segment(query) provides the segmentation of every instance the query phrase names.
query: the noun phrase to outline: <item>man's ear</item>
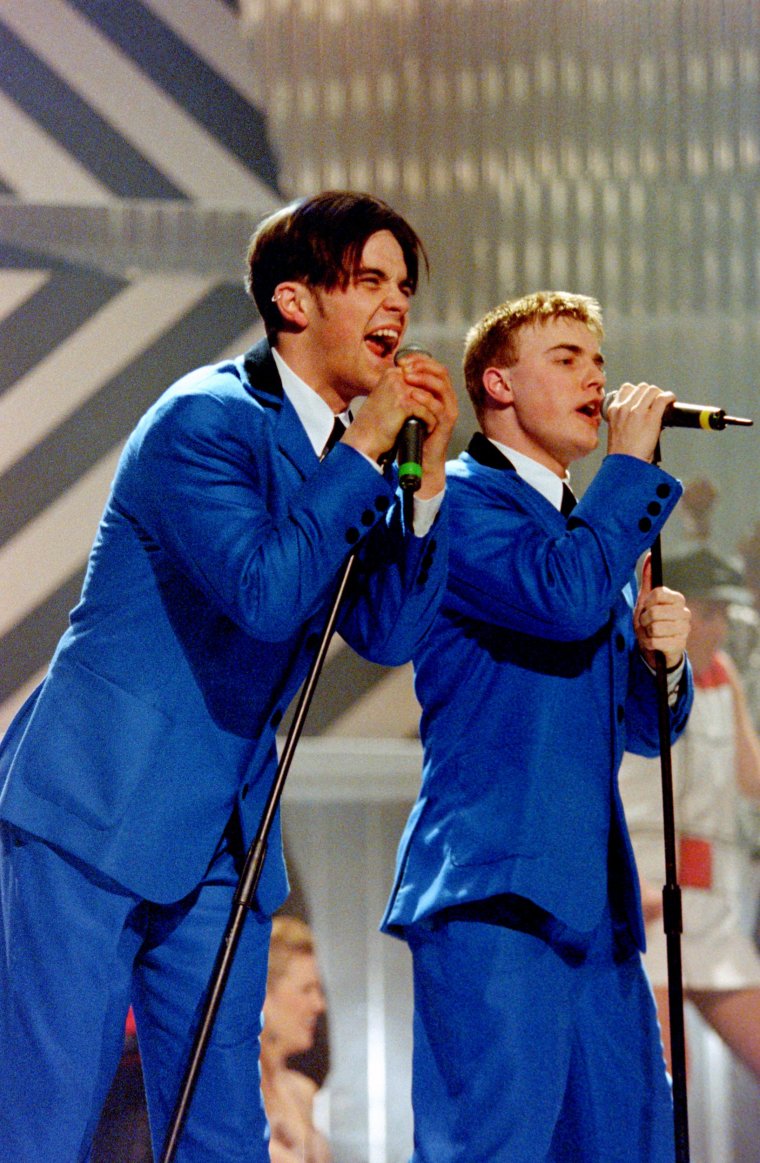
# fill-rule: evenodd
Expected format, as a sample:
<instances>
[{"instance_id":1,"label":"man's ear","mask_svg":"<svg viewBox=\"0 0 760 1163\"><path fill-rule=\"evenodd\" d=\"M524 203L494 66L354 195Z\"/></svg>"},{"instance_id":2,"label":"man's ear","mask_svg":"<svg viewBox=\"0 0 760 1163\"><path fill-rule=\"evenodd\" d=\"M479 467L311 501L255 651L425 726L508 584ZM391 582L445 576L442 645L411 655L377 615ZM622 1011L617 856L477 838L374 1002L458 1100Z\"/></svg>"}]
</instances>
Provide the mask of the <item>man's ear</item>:
<instances>
[{"instance_id":1,"label":"man's ear","mask_svg":"<svg viewBox=\"0 0 760 1163\"><path fill-rule=\"evenodd\" d=\"M293 281L279 283L275 289L272 299L276 303L285 326L293 330L301 330L308 325L308 302L310 295L308 288L302 283Z\"/></svg>"},{"instance_id":2,"label":"man's ear","mask_svg":"<svg viewBox=\"0 0 760 1163\"><path fill-rule=\"evenodd\" d=\"M484 389L495 406L504 407L512 402L512 392L509 380L509 373L508 369L493 367L487 367L483 374L482 381Z\"/></svg>"}]
</instances>

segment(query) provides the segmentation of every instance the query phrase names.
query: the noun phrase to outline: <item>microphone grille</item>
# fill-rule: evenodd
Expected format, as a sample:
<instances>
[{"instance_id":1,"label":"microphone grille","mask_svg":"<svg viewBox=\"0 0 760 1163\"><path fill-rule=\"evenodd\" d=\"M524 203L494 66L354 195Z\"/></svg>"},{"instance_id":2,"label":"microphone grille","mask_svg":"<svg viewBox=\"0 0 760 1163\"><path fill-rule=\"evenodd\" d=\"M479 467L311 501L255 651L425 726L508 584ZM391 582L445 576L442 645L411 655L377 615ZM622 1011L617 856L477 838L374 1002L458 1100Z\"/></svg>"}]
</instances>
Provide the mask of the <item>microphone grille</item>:
<instances>
[{"instance_id":1,"label":"microphone grille","mask_svg":"<svg viewBox=\"0 0 760 1163\"><path fill-rule=\"evenodd\" d=\"M617 393L614 391L604 395L601 406L601 413L602 419L606 421L609 408L612 403L613 403Z\"/></svg>"},{"instance_id":2,"label":"microphone grille","mask_svg":"<svg viewBox=\"0 0 760 1163\"><path fill-rule=\"evenodd\" d=\"M425 347L420 344L414 343L409 343L403 347L399 348L394 355L394 363L398 366L401 361L406 357L415 354L420 354L430 356L432 355Z\"/></svg>"}]
</instances>

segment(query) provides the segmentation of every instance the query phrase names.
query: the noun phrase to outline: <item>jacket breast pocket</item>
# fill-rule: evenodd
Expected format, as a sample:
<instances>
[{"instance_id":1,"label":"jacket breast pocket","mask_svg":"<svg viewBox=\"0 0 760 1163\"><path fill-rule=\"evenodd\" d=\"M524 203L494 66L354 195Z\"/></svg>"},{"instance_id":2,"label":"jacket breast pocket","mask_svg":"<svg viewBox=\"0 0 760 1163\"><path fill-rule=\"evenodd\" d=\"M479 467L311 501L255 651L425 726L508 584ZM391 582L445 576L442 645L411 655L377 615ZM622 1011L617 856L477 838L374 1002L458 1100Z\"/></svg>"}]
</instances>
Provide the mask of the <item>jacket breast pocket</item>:
<instances>
[{"instance_id":1,"label":"jacket breast pocket","mask_svg":"<svg viewBox=\"0 0 760 1163\"><path fill-rule=\"evenodd\" d=\"M509 762L503 751L486 751L469 758L461 756L449 770L453 791L453 808L448 826L451 862L459 866L481 865L521 857L536 857L539 853L532 834L533 808L531 782L527 775Z\"/></svg>"},{"instance_id":2,"label":"jacket breast pocket","mask_svg":"<svg viewBox=\"0 0 760 1163\"><path fill-rule=\"evenodd\" d=\"M170 720L161 712L95 672L60 658L43 686L27 728L11 766L11 778L21 778L30 792L60 809L73 813L91 827L106 830L121 820L133 792L148 770L160 772L161 758L173 729Z\"/></svg>"}]
</instances>

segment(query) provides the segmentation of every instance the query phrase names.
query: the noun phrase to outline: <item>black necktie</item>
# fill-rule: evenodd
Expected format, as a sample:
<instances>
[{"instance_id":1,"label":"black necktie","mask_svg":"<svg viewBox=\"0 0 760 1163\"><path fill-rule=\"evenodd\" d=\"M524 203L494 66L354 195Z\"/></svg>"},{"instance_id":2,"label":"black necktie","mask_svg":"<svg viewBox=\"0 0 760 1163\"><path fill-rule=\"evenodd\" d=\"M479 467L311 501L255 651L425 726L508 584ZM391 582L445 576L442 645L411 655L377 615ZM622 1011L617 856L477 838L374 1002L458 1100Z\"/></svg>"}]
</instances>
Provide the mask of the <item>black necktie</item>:
<instances>
[{"instance_id":1,"label":"black necktie","mask_svg":"<svg viewBox=\"0 0 760 1163\"><path fill-rule=\"evenodd\" d=\"M337 415L334 419L333 427L324 446L320 457L320 461L324 459L346 431L346 426Z\"/></svg>"},{"instance_id":2,"label":"black necktie","mask_svg":"<svg viewBox=\"0 0 760 1163\"><path fill-rule=\"evenodd\" d=\"M563 482L562 498L561 503L560 510L563 515L567 517L572 511L577 503L577 499L568 485Z\"/></svg>"}]
</instances>

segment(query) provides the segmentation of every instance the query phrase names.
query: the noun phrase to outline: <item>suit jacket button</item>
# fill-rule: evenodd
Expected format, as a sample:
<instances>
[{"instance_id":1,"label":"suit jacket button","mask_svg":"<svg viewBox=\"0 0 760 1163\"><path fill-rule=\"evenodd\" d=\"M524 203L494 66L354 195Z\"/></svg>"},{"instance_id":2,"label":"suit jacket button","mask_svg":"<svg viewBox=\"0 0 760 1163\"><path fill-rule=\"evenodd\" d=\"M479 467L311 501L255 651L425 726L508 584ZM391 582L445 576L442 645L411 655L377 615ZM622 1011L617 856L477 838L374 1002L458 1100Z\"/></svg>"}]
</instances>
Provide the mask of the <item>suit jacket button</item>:
<instances>
[{"instance_id":1,"label":"suit jacket button","mask_svg":"<svg viewBox=\"0 0 760 1163\"><path fill-rule=\"evenodd\" d=\"M354 527L348 527L350 528L346 531L345 538L349 544L354 545L359 539L360 535L358 530Z\"/></svg>"},{"instance_id":2,"label":"suit jacket button","mask_svg":"<svg viewBox=\"0 0 760 1163\"><path fill-rule=\"evenodd\" d=\"M638 526L641 531L646 533L650 531L652 527L652 521L648 517L644 517L639 520Z\"/></svg>"},{"instance_id":3,"label":"suit jacket button","mask_svg":"<svg viewBox=\"0 0 760 1163\"><path fill-rule=\"evenodd\" d=\"M383 513L387 511L390 506L390 501L388 497L383 495L377 497L374 503L378 512Z\"/></svg>"},{"instance_id":4,"label":"suit jacket button","mask_svg":"<svg viewBox=\"0 0 760 1163\"><path fill-rule=\"evenodd\" d=\"M656 491L657 496L662 498L666 498L670 496L671 491L671 487L667 484L663 482L657 486Z\"/></svg>"},{"instance_id":5,"label":"suit jacket button","mask_svg":"<svg viewBox=\"0 0 760 1163\"><path fill-rule=\"evenodd\" d=\"M370 509L366 509L362 514L361 520L363 525L369 527L373 525L375 519L375 515Z\"/></svg>"}]
</instances>

